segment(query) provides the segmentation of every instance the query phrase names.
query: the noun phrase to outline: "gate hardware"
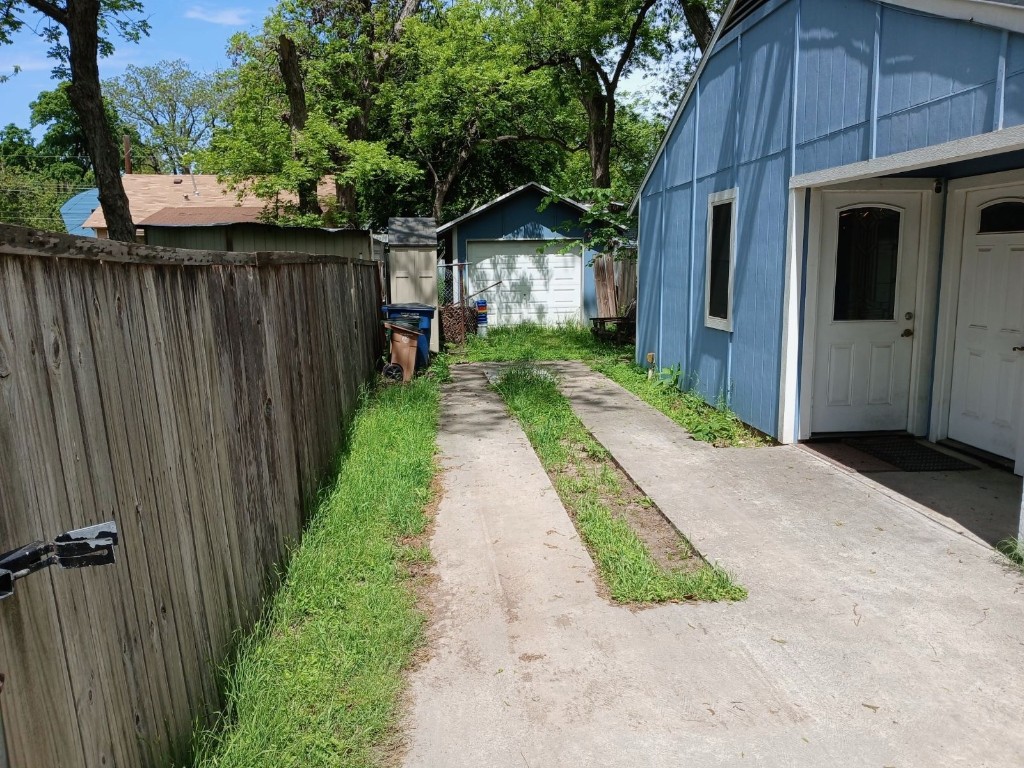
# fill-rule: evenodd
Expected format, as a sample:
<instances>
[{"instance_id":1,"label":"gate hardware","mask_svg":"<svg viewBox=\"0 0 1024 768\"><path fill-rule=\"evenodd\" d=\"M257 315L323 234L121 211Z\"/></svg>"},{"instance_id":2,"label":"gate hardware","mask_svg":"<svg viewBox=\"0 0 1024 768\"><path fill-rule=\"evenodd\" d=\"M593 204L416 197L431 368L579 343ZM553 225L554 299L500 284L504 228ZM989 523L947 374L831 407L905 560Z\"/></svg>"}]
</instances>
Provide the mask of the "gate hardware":
<instances>
[{"instance_id":1,"label":"gate hardware","mask_svg":"<svg viewBox=\"0 0 1024 768\"><path fill-rule=\"evenodd\" d=\"M14 582L44 568L56 565L66 569L112 564L115 560L114 548L118 543L118 534L116 522L109 522L61 533L51 542L37 541L0 555L0 601L14 595Z\"/></svg>"}]
</instances>

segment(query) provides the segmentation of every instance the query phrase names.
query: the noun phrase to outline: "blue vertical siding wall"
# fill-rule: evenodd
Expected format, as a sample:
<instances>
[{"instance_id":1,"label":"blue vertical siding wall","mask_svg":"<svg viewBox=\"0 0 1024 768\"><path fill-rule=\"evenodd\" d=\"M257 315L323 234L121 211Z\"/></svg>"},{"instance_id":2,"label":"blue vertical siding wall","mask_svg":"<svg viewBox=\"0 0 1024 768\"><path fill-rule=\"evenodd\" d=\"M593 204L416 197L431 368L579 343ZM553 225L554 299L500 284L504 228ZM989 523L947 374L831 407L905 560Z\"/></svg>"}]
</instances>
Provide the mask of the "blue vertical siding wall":
<instances>
[{"instance_id":1,"label":"blue vertical siding wall","mask_svg":"<svg viewBox=\"0 0 1024 768\"><path fill-rule=\"evenodd\" d=\"M724 396L742 420L770 434L777 435L789 180L792 175L821 170L1024 124L1024 37L1004 31L901 9L868 0L772 0L719 39L676 122L640 196L640 286L637 357L656 352L659 366L680 366L697 389L712 403ZM705 327L705 271L708 194L738 188L737 242L732 333Z\"/></svg>"}]
</instances>

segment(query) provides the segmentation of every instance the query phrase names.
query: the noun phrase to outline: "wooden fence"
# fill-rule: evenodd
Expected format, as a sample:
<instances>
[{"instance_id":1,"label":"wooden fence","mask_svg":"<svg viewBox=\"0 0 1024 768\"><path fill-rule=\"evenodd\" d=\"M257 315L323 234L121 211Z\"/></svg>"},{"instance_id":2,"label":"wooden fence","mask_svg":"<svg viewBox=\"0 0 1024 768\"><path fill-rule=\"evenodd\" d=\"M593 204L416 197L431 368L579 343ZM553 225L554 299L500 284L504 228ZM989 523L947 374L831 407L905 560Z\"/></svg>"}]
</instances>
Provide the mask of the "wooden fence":
<instances>
[{"instance_id":1,"label":"wooden fence","mask_svg":"<svg viewBox=\"0 0 1024 768\"><path fill-rule=\"evenodd\" d=\"M329 256L182 251L88 240L0 225L0 552L74 528L115 518L121 531L116 565L80 570L49 569L17 581L15 595L0 603L0 671L7 677L0 704L10 766L22 768L160 765L187 743L196 720L219 705L215 671L240 629L251 626L288 543L295 540L339 449L362 382L371 377L379 346L377 269L372 262Z\"/></svg>"}]
</instances>

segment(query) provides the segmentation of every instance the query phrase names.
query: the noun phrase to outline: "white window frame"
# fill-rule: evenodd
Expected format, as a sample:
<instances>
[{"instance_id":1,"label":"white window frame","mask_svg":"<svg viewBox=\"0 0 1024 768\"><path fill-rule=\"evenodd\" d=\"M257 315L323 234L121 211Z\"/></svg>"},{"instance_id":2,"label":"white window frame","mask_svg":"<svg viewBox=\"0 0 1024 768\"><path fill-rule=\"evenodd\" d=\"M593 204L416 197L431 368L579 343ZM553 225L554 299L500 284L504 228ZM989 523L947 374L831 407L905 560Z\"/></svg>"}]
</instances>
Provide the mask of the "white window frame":
<instances>
[{"instance_id":1,"label":"white window frame","mask_svg":"<svg viewBox=\"0 0 1024 768\"><path fill-rule=\"evenodd\" d=\"M705 326L732 333L734 312L733 302L734 296L734 283L736 263L736 242L738 199L738 188L734 188L709 194L708 199L706 231L705 296ZM712 248L713 208L726 203L732 203L732 213L730 227L729 273L727 303L727 318L721 318L710 315L711 270Z\"/></svg>"}]
</instances>

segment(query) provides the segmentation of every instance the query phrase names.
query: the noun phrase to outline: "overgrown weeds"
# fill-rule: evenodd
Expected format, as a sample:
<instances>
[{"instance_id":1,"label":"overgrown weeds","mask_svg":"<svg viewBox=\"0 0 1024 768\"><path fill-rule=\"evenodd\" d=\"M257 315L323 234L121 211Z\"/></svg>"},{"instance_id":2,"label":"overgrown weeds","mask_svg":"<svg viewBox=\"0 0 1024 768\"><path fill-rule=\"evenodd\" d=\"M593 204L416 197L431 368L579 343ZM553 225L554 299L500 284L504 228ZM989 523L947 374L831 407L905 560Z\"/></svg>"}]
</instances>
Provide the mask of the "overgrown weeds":
<instances>
[{"instance_id":1,"label":"overgrown weeds","mask_svg":"<svg viewBox=\"0 0 1024 768\"><path fill-rule=\"evenodd\" d=\"M574 322L551 326L525 323L520 325L491 328L486 337L469 336L464 350L452 356L453 361L463 360L473 362L579 360L607 376L684 427L694 438L720 446L758 446L768 442L761 434L743 424L721 401L716 406L707 403L679 369L665 369L652 379L634 361L634 347L598 340L586 327Z\"/></svg>"},{"instance_id":2,"label":"overgrown weeds","mask_svg":"<svg viewBox=\"0 0 1024 768\"><path fill-rule=\"evenodd\" d=\"M1024 574L1024 537L1009 537L997 543L997 550L1004 555L1011 564Z\"/></svg>"},{"instance_id":3,"label":"overgrown weeds","mask_svg":"<svg viewBox=\"0 0 1024 768\"><path fill-rule=\"evenodd\" d=\"M624 518L613 513L605 498L619 490L617 476L605 469L611 466L610 456L582 425L550 374L533 370L528 364L510 366L494 385L521 424L590 551L613 600L622 603L647 603L677 600L737 600L746 598L746 591L734 583L726 572L695 557L677 568L666 568L657 563L644 543Z\"/></svg>"},{"instance_id":4,"label":"overgrown weeds","mask_svg":"<svg viewBox=\"0 0 1024 768\"><path fill-rule=\"evenodd\" d=\"M676 370L668 369L649 379L646 372L630 361L600 359L591 362L591 366L666 415L685 429L696 439L719 446L749 447L767 444L766 438L748 427L720 400L717 407L707 403L701 395L693 390L680 388L682 374Z\"/></svg>"},{"instance_id":5,"label":"overgrown weeds","mask_svg":"<svg viewBox=\"0 0 1024 768\"><path fill-rule=\"evenodd\" d=\"M226 674L226 706L218 724L196 736L195 765L205 768L379 765L395 738L403 674L421 640L423 616L417 611L408 575L411 566L429 559L429 551L415 540L427 524L424 508L430 498L438 414L438 387L430 378L423 377L403 386L389 386L369 396L355 419L347 454L341 461L335 485L321 505L287 567L284 581L257 628L243 641L236 660Z\"/></svg>"}]
</instances>

